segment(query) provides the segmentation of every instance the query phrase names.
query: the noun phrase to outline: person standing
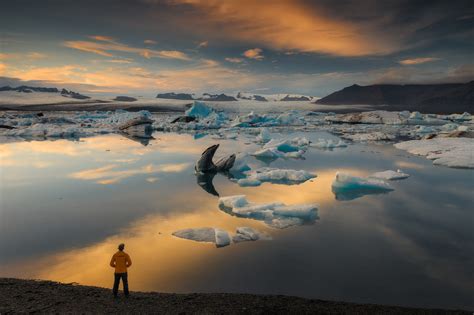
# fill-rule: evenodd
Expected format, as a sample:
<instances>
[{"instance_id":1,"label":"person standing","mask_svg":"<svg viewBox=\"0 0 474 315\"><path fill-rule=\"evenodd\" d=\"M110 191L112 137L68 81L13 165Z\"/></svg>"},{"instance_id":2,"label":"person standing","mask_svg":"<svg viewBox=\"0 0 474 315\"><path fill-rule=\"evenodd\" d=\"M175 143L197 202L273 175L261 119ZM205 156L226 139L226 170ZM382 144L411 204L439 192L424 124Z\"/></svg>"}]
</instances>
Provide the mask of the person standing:
<instances>
[{"instance_id":1,"label":"person standing","mask_svg":"<svg viewBox=\"0 0 474 315\"><path fill-rule=\"evenodd\" d=\"M114 297L117 297L119 284L121 278L123 283L123 290L126 297L129 296L127 268L131 266L132 262L129 255L123 251L125 246L123 243L118 246L118 251L112 257L110 264L111 267L115 268L114 277L113 293Z\"/></svg>"}]
</instances>

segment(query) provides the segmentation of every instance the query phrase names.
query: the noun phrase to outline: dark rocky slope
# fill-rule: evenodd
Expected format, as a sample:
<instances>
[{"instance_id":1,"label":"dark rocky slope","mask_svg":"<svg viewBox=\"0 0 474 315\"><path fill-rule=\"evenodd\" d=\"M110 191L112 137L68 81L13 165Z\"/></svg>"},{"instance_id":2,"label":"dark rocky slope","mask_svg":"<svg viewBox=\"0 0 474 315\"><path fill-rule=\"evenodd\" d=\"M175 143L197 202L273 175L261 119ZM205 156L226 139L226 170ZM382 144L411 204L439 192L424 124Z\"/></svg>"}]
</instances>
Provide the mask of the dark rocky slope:
<instances>
[{"instance_id":1,"label":"dark rocky slope","mask_svg":"<svg viewBox=\"0 0 474 315\"><path fill-rule=\"evenodd\" d=\"M436 84L424 85L410 84L404 85L382 84L366 86L352 85L329 95L316 101L317 104L334 105L344 104L345 105L372 105L389 110L403 110L418 111L430 113L450 113L473 112L474 98L474 81L466 83L452 84Z\"/></svg>"}]
</instances>

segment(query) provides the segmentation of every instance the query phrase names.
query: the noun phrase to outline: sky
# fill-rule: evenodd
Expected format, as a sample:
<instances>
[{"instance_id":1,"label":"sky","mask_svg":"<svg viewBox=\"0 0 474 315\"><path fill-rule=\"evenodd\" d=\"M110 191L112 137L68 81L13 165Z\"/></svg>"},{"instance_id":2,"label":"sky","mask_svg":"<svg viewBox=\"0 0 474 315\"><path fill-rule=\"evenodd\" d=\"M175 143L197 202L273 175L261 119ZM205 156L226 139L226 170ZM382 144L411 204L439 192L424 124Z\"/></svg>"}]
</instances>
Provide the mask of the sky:
<instances>
[{"instance_id":1,"label":"sky","mask_svg":"<svg viewBox=\"0 0 474 315\"><path fill-rule=\"evenodd\" d=\"M99 1L40 0L2 1L0 13L0 85L15 85L24 84L63 87L86 93L102 93L140 95L153 95L164 92L214 93L243 91L263 94L282 93L294 93L323 96L352 84L467 82L474 79L474 2L470 0L431 1L411 0L388 1L365 0L323 0L319 1L291 0L106 0Z\"/></svg>"}]
</instances>

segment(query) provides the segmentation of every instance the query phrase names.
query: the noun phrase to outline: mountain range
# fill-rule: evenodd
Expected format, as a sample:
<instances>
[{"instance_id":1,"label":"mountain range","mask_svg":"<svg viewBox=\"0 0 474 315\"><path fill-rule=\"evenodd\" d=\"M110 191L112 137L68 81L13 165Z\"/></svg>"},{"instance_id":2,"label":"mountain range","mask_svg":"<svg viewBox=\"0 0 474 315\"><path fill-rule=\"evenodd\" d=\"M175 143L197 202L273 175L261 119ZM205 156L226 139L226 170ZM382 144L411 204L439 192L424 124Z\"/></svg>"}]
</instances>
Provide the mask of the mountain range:
<instances>
[{"instance_id":1,"label":"mountain range","mask_svg":"<svg viewBox=\"0 0 474 315\"><path fill-rule=\"evenodd\" d=\"M426 85L418 84L397 85L393 84L382 84L363 86L355 84L333 93L316 101L317 104L332 105L371 105L385 109L392 110L405 110L435 113L462 112L472 112L474 103L474 80L467 83L439 84L430 84Z\"/></svg>"}]
</instances>

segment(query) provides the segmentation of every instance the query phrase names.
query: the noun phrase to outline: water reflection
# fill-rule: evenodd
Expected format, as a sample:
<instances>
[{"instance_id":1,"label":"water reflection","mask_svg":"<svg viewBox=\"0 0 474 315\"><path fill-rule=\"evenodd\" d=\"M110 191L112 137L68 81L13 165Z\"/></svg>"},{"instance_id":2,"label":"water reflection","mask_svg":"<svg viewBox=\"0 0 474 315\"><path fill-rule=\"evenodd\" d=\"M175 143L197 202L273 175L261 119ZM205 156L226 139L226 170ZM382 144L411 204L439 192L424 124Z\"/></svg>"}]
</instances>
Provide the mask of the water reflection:
<instances>
[{"instance_id":1,"label":"water reflection","mask_svg":"<svg viewBox=\"0 0 474 315\"><path fill-rule=\"evenodd\" d=\"M130 271L131 289L136 290L157 290L171 292L244 292L286 294L347 301L438 307L472 308L474 246L472 202L473 174L469 171L435 167L427 160L409 155L386 145L378 146L376 152L364 145L351 145L345 149L330 151L311 149L305 154L305 160L274 160L270 167L306 170L318 174L317 178L295 186L277 185L265 183L258 187L241 187L222 175L207 179L195 178L193 166L203 149L216 141L207 136L196 140L192 136L160 133L146 146L121 136L108 135L71 142L66 140L0 144L1 181L0 194L0 276L40 278L110 287L112 280L108 262L118 243L125 242L135 264ZM289 205L307 203L319 203L319 219L312 224L280 230L266 226L262 221L228 215L218 208L217 192L222 196L242 194L255 203L282 202ZM410 169L410 179L393 183L394 191L383 195L368 195L345 202L338 201L330 186L337 170L360 176L401 166ZM245 243L218 249L214 246L175 238L170 235L176 230L205 226L217 227L231 232L244 225L270 234L274 241ZM222 154L256 151L258 146L239 139L238 141L220 140ZM254 170L267 164L251 157L248 162ZM306 137L320 137L322 134L310 133Z\"/></svg>"},{"instance_id":2,"label":"water reflection","mask_svg":"<svg viewBox=\"0 0 474 315\"><path fill-rule=\"evenodd\" d=\"M348 201L363 197L363 196L370 195L388 194L391 191L376 189L365 188L351 189L347 189L339 187L332 187L332 192L334 193L336 200L341 201Z\"/></svg>"}]
</instances>

